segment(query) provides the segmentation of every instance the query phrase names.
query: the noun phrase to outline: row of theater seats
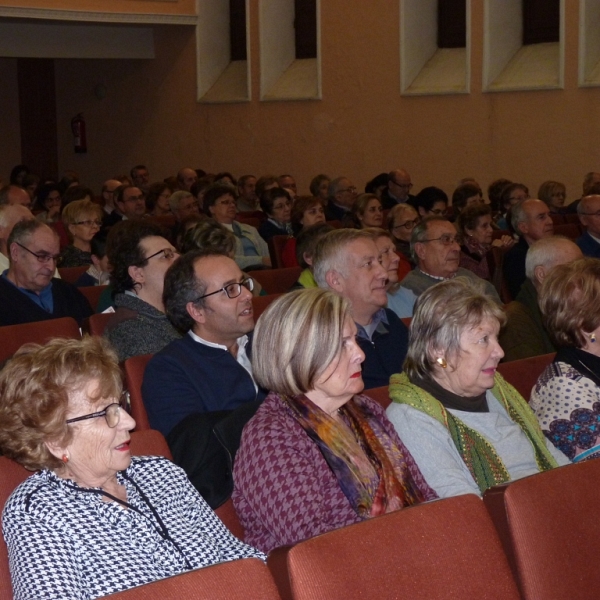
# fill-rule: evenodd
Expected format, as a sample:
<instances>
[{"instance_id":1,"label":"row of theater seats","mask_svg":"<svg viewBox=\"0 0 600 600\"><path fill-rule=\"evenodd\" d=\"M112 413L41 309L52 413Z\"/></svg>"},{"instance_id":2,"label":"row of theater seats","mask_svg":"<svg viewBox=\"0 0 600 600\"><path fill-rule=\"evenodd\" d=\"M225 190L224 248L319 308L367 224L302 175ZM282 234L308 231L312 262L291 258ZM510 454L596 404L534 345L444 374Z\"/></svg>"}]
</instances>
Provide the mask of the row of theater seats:
<instances>
[{"instance_id":1,"label":"row of theater seats","mask_svg":"<svg viewBox=\"0 0 600 600\"><path fill-rule=\"evenodd\" d=\"M460 496L413 507L324 534L293 545L272 550L266 565L257 559L246 559L218 565L156 582L110 596L123 599L168 600L179 598L222 600L270 599L297 600L339 600L351 598L370 600L409 598L416 600L485 598L489 600L581 600L595 598L600 585L596 548L600 527L596 514L600 499L600 461L594 460L556 469L488 490L482 500L473 495ZM131 448L134 454L171 456L165 441L157 431L132 433ZM0 457L0 507L4 504L11 491L28 475L27 471L5 457ZM0 539L0 600L12 598L6 547ZM216 511L235 536L243 537L243 532L229 501Z\"/></svg>"}]
</instances>

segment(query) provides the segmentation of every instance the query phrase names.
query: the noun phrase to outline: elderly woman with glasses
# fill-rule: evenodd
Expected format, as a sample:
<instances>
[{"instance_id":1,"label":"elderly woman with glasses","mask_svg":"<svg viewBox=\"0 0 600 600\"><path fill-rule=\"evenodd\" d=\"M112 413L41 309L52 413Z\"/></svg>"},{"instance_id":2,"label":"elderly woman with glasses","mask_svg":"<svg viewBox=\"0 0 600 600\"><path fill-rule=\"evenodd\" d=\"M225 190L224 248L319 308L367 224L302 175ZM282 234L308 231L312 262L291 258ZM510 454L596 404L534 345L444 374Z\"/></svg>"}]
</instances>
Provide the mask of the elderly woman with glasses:
<instances>
[{"instance_id":1,"label":"elderly woman with glasses","mask_svg":"<svg viewBox=\"0 0 600 600\"><path fill-rule=\"evenodd\" d=\"M404 203L402 204L396 204L389 212L387 216L387 227L393 237L397 252L403 255L407 261L414 265L413 259L411 254L410 245L411 235L414 228L419 222L420 218L415 208L408 204Z\"/></svg>"},{"instance_id":2,"label":"elderly woman with glasses","mask_svg":"<svg viewBox=\"0 0 600 600\"><path fill-rule=\"evenodd\" d=\"M106 325L104 334L116 348L121 362L133 356L158 352L169 343L180 336L165 315L164 306L162 297L165 273L179 255L164 236L161 227L141 221L124 221L112 227L107 238L107 252L108 260L112 268L111 281L115 312Z\"/></svg>"},{"instance_id":3,"label":"elderly woman with glasses","mask_svg":"<svg viewBox=\"0 0 600 600\"><path fill-rule=\"evenodd\" d=\"M44 346L28 345L7 364L0 376L0 451L35 473L17 487L5 505L2 521L15 600L34 598L97 598L194 569L233 559L262 555L233 536L195 490L181 469L159 456L131 457L129 432L136 425L121 403L122 382L116 355L101 337L86 337L82 340L54 339Z\"/></svg>"},{"instance_id":4,"label":"elderly woman with glasses","mask_svg":"<svg viewBox=\"0 0 600 600\"><path fill-rule=\"evenodd\" d=\"M62 213L62 220L67 231L71 244L63 250L59 263L59 267L75 267L92 264L91 251L91 241L95 234L99 231L102 224L102 208L88 199L73 201L65 207Z\"/></svg>"},{"instance_id":5,"label":"elderly woman with glasses","mask_svg":"<svg viewBox=\"0 0 600 600\"><path fill-rule=\"evenodd\" d=\"M497 366L504 354L498 342L498 333L506 318L501 307L484 293L481 286L464 277L458 277L437 284L424 291L418 299L410 327L408 350L402 373L391 377L389 391L393 403L387 409L387 415L420 467L427 481L441 498L468 493L482 494L489 487L566 464L570 461L545 438L531 409L519 393L496 372Z\"/></svg>"},{"instance_id":6,"label":"elderly woman with glasses","mask_svg":"<svg viewBox=\"0 0 600 600\"><path fill-rule=\"evenodd\" d=\"M361 370L364 354L356 342L356 329L348 301L332 291L317 288L290 292L271 304L259 319L255 329L252 365L256 381L270 393L243 431L241 445L235 459L233 501L246 533L246 540L265 552L277 546L294 543L318 534L436 498L415 462L377 403L361 393L364 387Z\"/></svg>"}]
</instances>

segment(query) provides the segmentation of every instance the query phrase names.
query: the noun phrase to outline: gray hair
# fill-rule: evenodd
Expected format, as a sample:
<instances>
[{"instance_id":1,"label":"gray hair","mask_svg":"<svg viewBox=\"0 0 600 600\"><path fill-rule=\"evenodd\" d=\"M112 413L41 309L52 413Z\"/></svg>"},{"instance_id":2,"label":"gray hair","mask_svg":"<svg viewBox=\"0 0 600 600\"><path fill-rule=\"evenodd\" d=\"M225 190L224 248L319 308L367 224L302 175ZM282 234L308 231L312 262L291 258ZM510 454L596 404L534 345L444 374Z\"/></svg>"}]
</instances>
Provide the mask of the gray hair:
<instances>
[{"instance_id":1,"label":"gray hair","mask_svg":"<svg viewBox=\"0 0 600 600\"><path fill-rule=\"evenodd\" d=\"M188 197L194 197L189 191L181 190L175 192L170 196L169 201L169 206L172 212L178 210L181 201Z\"/></svg>"},{"instance_id":2,"label":"gray hair","mask_svg":"<svg viewBox=\"0 0 600 600\"><path fill-rule=\"evenodd\" d=\"M520 238L523 235L519 228L519 224L527 221L528 219L526 212L524 208L524 203L529 199L525 199L518 201L515 205L511 207L511 224L514 230Z\"/></svg>"},{"instance_id":3,"label":"gray hair","mask_svg":"<svg viewBox=\"0 0 600 600\"><path fill-rule=\"evenodd\" d=\"M409 377L428 378L434 369L435 361L433 354L435 350L443 349L449 363L459 357L461 351L460 342L461 334L466 330L477 326L485 319L494 319L502 326L506 320L505 313L495 301L485 294L483 282L476 282L464 277L458 277L438 283L421 294L416 302L415 309L409 330L409 346L403 368Z\"/></svg>"},{"instance_id":4,"label":"gray hair","mask_svg":"<svg viewBox=\"0 0 600 600\"><path fill-rule=\"evenodd\" d=\"M10 257L10 248L13 243L24 243L38 230L43 228L53 233L57 239L58 235L54 229L48 226L48 225L37 219L27 220L18 222L13 228L7 240L7 247L9 250L9 259Z\"/></svg>"},{"instance_id":5,"label":"gray hair","mask_svg":"<svg viewBox=\"0 0 600 600\"><path fill-rule=\"evenodd\" d=\"M416 265L419 261L419 258L415 250L416 243L423 242L427 236L428 226L430 223L438 221L443 222L450 222L447 218L440 216L430 216L432 217L427 217L419 222L414 228L411 235L410 247L411 256Z\"/></svg>"},{"instance_id":6,"label":"gray hair","mask_svg":"<svg viewBox=\"0 0 600 600\"><path fill-rule=\"evenodd\" d=\"M326 278L328 272L334 270L338 272L345 278L348 276L348 257L346 249L349 244L359 239L373 239L372 233L363 230L347 229L336 229L328 233L319 240L315 249L313 257L313 275L319 287L324 288L329 288Z\"/></svg>"},{"instance_id":7,"label":"gray hair","mask_svg":"<svg viewBox=\"0 0 600 600\"><path fill-rule=\"evenodd\" d=\"M567 243L576 246L574 242L563 236L556 235L547 238L543 238L533 243L529 248L526 255L525 266L526 278L533 281L535 276L535 267L542 266L546 269L552 267L563 252L564 244Z\"/></svg>"},{"instance_id":8,"label":"gray hair","mask_svg":"<svg viewBox=\"0 0 600 600\"><path fill-rule=\"evenodd\" d=\"M596 194L590 194L592 195L587 195L583 197L577 205L577 211L578 215L585 215L589 209L588 205L591 201L593 199L600 197L600 195Z\"/></svg>"},{"instance_id":9,"label":"gray hair","mask_svg":"<svg viewBox=\"0 0 600 600\"><path fill-rule=\"evenodd\" d=\"M328 197L335 197L341 187L341 182L348 179L345 175L334 179L330 181L328 191Z\"/></svg>"}]
</instances>

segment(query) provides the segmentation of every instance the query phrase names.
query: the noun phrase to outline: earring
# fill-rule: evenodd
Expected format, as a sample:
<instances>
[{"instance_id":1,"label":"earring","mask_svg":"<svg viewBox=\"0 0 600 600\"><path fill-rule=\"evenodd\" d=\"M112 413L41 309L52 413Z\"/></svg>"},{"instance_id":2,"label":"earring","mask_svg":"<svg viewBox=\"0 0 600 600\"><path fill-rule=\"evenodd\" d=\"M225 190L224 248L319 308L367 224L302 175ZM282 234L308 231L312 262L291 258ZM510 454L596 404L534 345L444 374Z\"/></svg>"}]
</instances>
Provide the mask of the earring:
<instances>
[{"instance_id":1,"label":"earring","mask_svg":"<svg viewBox=\"0 0 600 600\"><path fill-rule=\"evenodd\" d=\"M444 369L447 368L447 364L446 360L442 357L438 357L436 360L436 362L440 367Z\"/></svg>"},{"instance_id":2,"label":"earring","mask_svg":"<svg viewBox=\"0 0 600 600\"><path fill-rule=\"evenodd\" d=\"M592 333L590 337L590 339L591 343L595 343L596 341L596 337L595 333Z\"/></svg>"},{"instance_id":3,"label":"earring","mask_svg":"<svg viewBox=\"0 0 600 600\"><path fill-rule=\"evenodd\" d=\"M67 464L69 461L69 457L66 453L62 455L61 459L64 464Z\"/></svg>"}]
</instances>

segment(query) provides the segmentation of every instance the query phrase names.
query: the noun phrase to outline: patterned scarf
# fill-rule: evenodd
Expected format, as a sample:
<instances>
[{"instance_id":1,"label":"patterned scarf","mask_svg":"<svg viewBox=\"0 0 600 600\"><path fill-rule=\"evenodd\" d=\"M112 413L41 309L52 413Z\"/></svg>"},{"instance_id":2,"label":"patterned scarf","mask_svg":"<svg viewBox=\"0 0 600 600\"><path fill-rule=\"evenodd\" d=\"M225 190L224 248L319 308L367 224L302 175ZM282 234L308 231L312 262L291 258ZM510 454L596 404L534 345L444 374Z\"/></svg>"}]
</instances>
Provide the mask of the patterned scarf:
<instances>
[{"instance_id":1,"label":"patterned scarf","mask_svg":"<svg viewBox=\"0 0 600 600\"><path fill-rule=\"evenodd\" d=\"M338 481L341 489L358 515L364 519L422 502L426 498L413 480L402 451L384 430L378 418L360 396L356 396L338 410L348 425L341 423L314 404L304 394L295 397L281 396L282 401L290 408L293 416L319 448Z\"/></svg>"},{"instance_id":2,"label":"patterned scarf","mask_svg":"<svg viewBox=\"0 0 600 600\"><path fill-rule=\"evenodd\" d=\"M394 402L408 405L434 418L447 429L458 451L482 493L490 487L509 481L510 476L506 467L494 448L480 433L466 425L429 394L410 382L406 373L391 376L389 389L390 397ZM494 386L491 391L506 410L510 418L520 426L532 445L539 470L544 471L559 466L546 446L545 439L534 414L521 395L496 372Z\"/></svg>"}]
</instances>

